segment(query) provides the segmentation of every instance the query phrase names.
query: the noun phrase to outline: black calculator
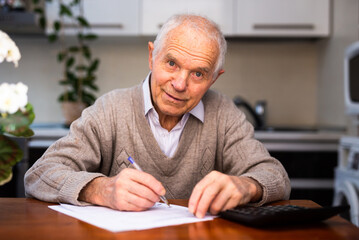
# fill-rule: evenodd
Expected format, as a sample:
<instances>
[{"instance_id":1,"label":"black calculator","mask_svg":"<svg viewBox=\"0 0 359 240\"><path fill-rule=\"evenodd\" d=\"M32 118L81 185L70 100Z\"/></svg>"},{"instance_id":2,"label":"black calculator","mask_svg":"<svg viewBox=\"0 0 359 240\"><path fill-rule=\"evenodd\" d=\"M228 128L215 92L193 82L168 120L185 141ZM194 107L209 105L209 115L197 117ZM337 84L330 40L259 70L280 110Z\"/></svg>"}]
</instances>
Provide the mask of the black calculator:
<instances>
[{"instance_id":1,"label":"black calculator","mask_svg":"<svg viewBox=\"0 0 359 240\"><path fill-rule=\"evenodd\" d=\"M324 220L336 215L344 211L348 211L350 207L348 205L342 206L332 206L315 208L311 208L293 205L277 205L273 206L249 207L241 206L221 212L219 215L222 218L240 223L246 225L257 227L263 227L278 226L292 224L304 224L316 222Z\"/></svg>"}]
</instances>

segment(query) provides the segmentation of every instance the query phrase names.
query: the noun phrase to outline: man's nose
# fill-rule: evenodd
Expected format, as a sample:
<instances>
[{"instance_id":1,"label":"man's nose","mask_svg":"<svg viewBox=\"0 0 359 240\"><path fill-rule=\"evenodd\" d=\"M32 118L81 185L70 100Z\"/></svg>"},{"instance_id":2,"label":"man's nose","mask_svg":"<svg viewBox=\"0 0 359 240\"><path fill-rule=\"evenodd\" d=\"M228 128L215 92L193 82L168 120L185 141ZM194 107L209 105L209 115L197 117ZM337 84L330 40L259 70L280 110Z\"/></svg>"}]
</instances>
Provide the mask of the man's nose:
<instances>
[{"instance_id":1,"label":"man's nose","mask_svg":"<svg viewBox=\"0 0 359 240\"><path fill-rule=\"evenodd\" d=\"M187 86L187 81L188 75L187 73L183 71L184 72L179 72L171 82L172 86L174 87L176 91L185 91Z\"/></svg>"}]
</instances>

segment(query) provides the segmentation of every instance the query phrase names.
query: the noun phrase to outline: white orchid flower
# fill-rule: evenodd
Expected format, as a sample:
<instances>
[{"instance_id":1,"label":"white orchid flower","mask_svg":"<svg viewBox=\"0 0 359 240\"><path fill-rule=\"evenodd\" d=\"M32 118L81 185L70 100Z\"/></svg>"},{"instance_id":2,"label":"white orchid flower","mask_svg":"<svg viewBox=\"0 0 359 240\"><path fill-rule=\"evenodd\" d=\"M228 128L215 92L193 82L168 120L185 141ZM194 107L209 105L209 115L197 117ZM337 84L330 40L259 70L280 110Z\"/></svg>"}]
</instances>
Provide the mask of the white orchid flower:
<instances>
[{"instance_id":1,"label":"white orchid flower","mask_svg":"<svg viewBox=\"0 0 359 240\"><path fill-rule=\"evenodd\" d=\"M14 41L5 33L0 30L0 63L4 61L6 59L7 62L13 62L16 68L18 65L18 61L20 60L21 56L20 52Z\"/></svg>"},{"instance_id":2,"label":"white orchid flower","mask_svg":"<svg viewBox=\"0 0 359 240\"><path fill-rule=\"evenodd\" d=\"M22 83L21 82L16 84L12 84L4 83L0 85L0 113L3 113L12 114L25 107L28 102L27 91L28 91L28 87Z\"/></svg>"},{"instance_id":3,"label":"white orchid flower","mask_svg":"<svg viewBox=\"0 0 359 240\"><path fill-rule=\"evenodd\" d=\"M17 95L17 99L19 108L24 108L26 105L28 101L27 93L28 89L28 87L24 84L21 82L20 82L15 85L15 94Z\"/></svg>"}]
</instances>

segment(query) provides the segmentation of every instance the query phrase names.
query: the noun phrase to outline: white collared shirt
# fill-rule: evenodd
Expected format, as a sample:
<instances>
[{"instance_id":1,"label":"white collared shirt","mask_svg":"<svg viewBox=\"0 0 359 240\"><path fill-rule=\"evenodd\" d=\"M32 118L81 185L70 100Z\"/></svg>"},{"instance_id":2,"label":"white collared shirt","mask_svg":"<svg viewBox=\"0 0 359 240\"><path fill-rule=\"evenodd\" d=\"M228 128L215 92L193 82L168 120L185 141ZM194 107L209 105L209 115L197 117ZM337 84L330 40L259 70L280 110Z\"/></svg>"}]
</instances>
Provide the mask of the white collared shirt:
<instances>
[{"instance_id":1,"label":"white collared shirt","mask_svg":"<svg viewBox=\"0 0 359 240\"><path fill-rule=\"evenodd\" d=\"M151 100L150 83L150 78L151 74L149 74L143 83L143 87L144 105L144 112L147 120L151 128L153 134L157 142L164 154L168 157L172 157L177 149L181 134L190 115L191 114L197 118L202 122L204 121L204 108L202 100L188 113L184 114L180 121L176 125L171 131L166 130L160 125L158 113L156 111L153 105Z\"/></svg>"}]
</instances>

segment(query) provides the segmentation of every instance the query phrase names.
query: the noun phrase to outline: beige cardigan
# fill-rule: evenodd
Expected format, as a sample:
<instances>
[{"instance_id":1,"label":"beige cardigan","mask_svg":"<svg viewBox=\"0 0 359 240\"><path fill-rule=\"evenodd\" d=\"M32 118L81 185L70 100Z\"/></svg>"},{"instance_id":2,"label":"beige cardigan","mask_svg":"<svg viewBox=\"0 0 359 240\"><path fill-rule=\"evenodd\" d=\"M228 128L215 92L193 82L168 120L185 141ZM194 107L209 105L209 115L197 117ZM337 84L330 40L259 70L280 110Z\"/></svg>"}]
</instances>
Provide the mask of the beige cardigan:
<instances>
[{"instance_id":1,"label":"beige cardigan","mask_svg":"<svg viewBox=\"0 0 359 240\"><path fill-rule=\"evenodd\" d=\"M163 184L166 189L166 197L170 199L175 198L189 198L196 183L212 170L216 170L227 174L239 176L248 176L258 181L263 186L263 197L259 204L271 201L289 198L290 190L290 183L286 172L280 162L270 156L262 144L253 138L254 130L250 123L246 121L244 114L228 99L222 95L211 90L206 93L203 99L205 114L203 123L191 115L184 129L176 152L172 158L167 157L161 150L154 137L144 115L142 84L132 88L115 90L99 98L94 105L86 109L80 118L72 124L68 135L62 138L52 145L45 153L27 172L25 176L25 187L27 196L50 202L65 202L78 205L82 203L77 200L80 191L91 180L100 176L113 176L117 174L123 169L131 166L127 159L131 155L143 170L151 174Z\"/></svg>"}]
</instances>

